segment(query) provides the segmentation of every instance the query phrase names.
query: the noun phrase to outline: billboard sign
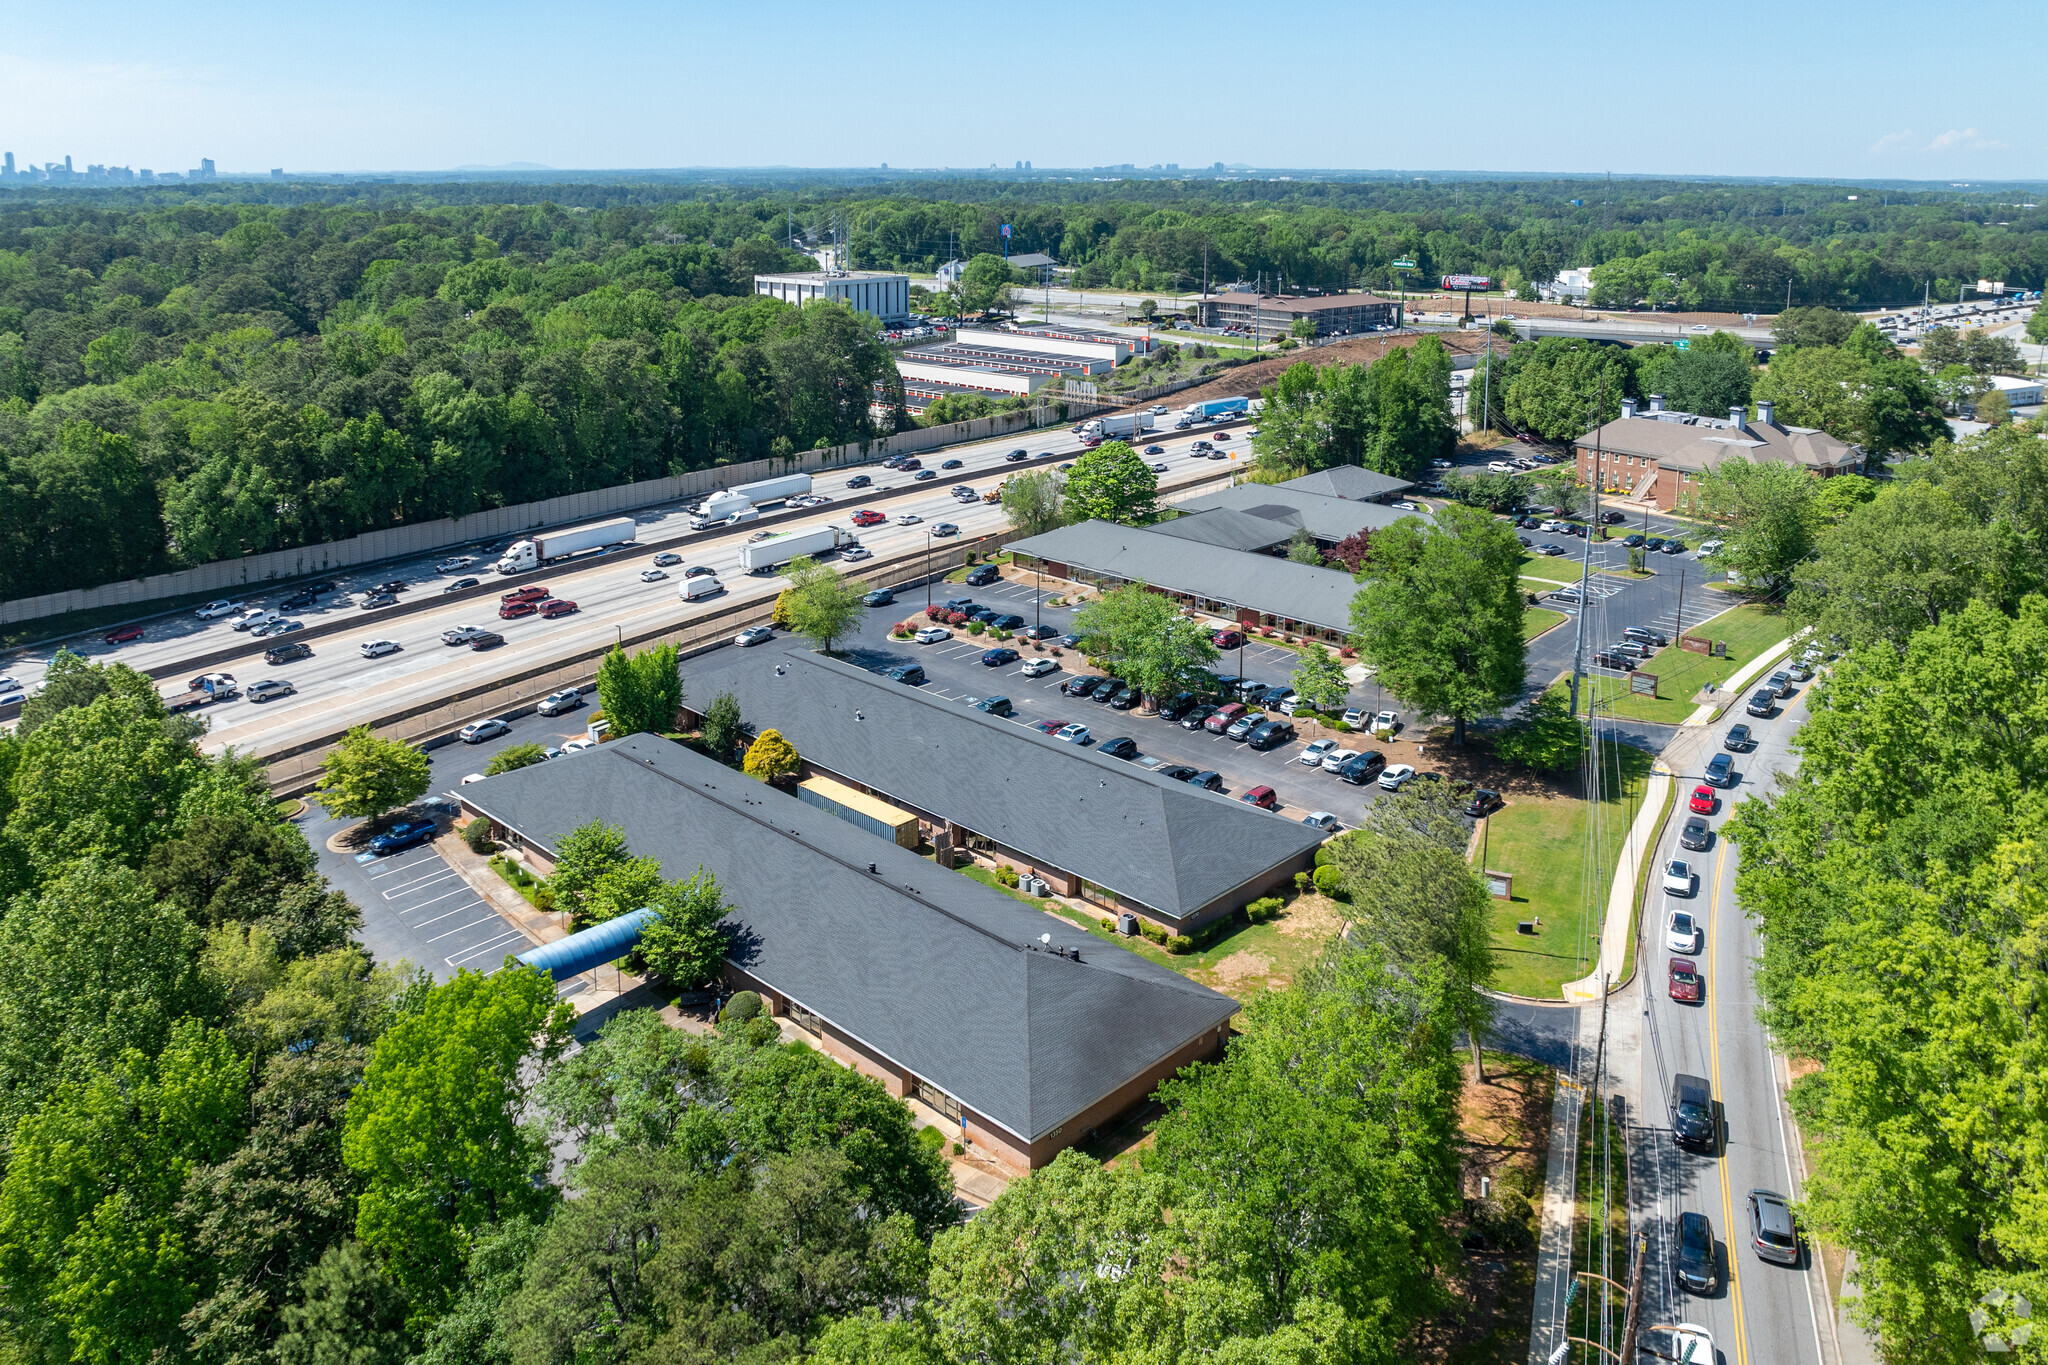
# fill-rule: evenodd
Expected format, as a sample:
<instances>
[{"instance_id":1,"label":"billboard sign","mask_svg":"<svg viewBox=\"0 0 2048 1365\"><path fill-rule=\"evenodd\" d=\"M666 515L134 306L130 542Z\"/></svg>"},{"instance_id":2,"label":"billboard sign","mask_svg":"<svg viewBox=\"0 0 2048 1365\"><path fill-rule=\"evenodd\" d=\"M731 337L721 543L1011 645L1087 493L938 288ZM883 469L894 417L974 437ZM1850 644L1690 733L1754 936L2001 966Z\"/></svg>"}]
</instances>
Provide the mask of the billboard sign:
<instances>
[{"instance_id":1,"label":"billboard sign","mask_svg":"<svg viewBox=\"0 0 2048 1365\"><path fill-rule=\"evenodd\" d=\"M1492 287L1491 277L1459 274L1442 276L1441 288L1450 291L1487 290Z\"/></svg>"},{"instance_id":2,"label":"billboard sign","mask_svg":"<svg viewBox=\"0 0 2048 1365\"><path fill-rule=\"evenodd\" d=\"M1653 697L1657 696L1658 676L1653 674L1637 671L1628 675L1630 693Z\"/></svg>"}]
</instances>

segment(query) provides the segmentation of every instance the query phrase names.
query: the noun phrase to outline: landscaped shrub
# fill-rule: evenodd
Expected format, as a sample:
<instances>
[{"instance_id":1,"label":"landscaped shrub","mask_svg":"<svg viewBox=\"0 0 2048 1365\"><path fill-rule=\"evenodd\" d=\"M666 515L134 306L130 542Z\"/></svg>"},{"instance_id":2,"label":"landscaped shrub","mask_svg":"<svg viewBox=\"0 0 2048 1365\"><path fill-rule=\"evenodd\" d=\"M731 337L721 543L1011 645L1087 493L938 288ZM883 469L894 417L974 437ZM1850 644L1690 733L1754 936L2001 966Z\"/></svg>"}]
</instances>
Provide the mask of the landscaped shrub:
<instances>
[{"instance_id":1,"label":"landscaped shrub","mask_svg":"<svg viewBox=\"0 0 2048 1365\"><path fill-rule=\"evenodd\" d=\"M1172 935L1166 939L1165 944L1166 950L1170 953L1178 955L1187 953L1193 950L1195 946L1193 939L1186 935Z\"/></svg>"},{"instance_id":2,"label":"landscaped shrub","mask_svg":"<svg viewBox=\"0 0 2048 1365\"><path fill-rule=\"evenodd\" d=\"M1356 650L1348 646L1339 649L1339 659L1352 659L1356 657Z\"/></svg>"},{"instance_id":3,"label":"landscaped shrub","mask_svg":"<svg viewBox=\"0 0 2048 1365\"><path fill-rule=\"evenodd\" d=\"M1020 875L1016 869L1008 864L998 866L995 872L996 879L1004 886L1012 888L1019 887L1021 880Z\"/></svg>"},{"instance_id":4,"label":"landscaped shrub","mask_svg":"<svg viewBox=\"0 0 2048 1365\"><path fill-rule=\"evenodd\" d=\"M1314 867L1319 868L1332 862L1333 858L1328 844L1318 845L1315 853L1313 863Z\"/></svg>"},{"instance_id":5,"label":"landscaped shrub","mask_svg":"<svg viewBox=\"0 0 2048 1365\"><path fill-rule=\"evenodd\" d=\"M1315 868L1313 879L1318 891L1334 898L1342 898L1346 895L1342 875L1338 868L1333 865L1326 864Z\"/></svg>"},{"instance_id":6,"label":"landscaped shrub","mask_svg":"<svg viewBox=\"0 0 2048 1365\"><path fill-rule=\"evenodd\" d=\"M1117 929L1116 920L1105 918L1099 921L1100 927L1107 932L1115 933Z\"/></svg>"},{"instance_id":7,"label":"landscaped shrub","mask_svg":"<svg viewBox=\"0 0 2048 1365\"><path fill-rule=\"evenodd\" d=\"M965 628L970 635L979 636L985 632L986 624L978 619L967 623Z\"/></svg>"},{"instance_id":8,"label":"landscaped shrub","mask_svg":"<svg viewBox=\"0 0 2048 1365\"><path fill-rule=\"evenodd\" d=\"M1139 919L1138 924L1140 934L1148 940L1157 944L1165 944L1169 936L1164 928L1149 921Z\"/></svg>"},{"instance_id":9,"label":"landscaped shrub","mask_svg":"<svg viewBox=\"0 0 2048 1365\"><path fill-rule=\"evenodd\" d=\"M1356 728L1341 720L1330 722L1330 728L1340 734L1350 734L1355 732Z\"/></svg>"},{"instance_id":10,"label":"landscaped shrub","mask_svg":"<svg viewBox=\"0 0 2048 1365\"><path fill-rule=\"evenodd\" d=\"M720 1022L742 1023L760 1016L763 1012L764 1005L759 993L744 990L735 994L726 1004L720 1014Z\"/></svg>"},{"instance_id":11,"label":"landscaped shrub","mask_svg":"<svg viewBox=\"0 0 2048 1365\"><path fill-rule=\"evenodd\" d=\"M1244 908L1248 919L1253 924L1265 923L1275 917L1283 907L1283 900L1278 897L1266 897L1251 902Z\"/></svg>"},{"instance_id":12,"label":"landscaped shrub","mask_svg":"<svg viewBox=\"0 0 2048 1365\"><path fill-rule=\"evenodd\" d=\"M944 619L948 616L947 610L941 605L932 605L927 607L925 614L929 620L936 621Z\"/></svg>"},{"instance_id":13,"label":"landscaped shrub","mask_svg":"<svg viewBox=\"0 0 2048 1365\"><path fill-rule=\"evenodd\" d=\"M495 852L497 846L491 835L491 821L481 818L472 818L460 831L462 839L471 852L481 856Z\"/></svg>"},{"instance_id":14,"label":"landscaped shrub","mask_svg":"<svg viewBox=\"0 0 2048 1365\"><path fill-rule=\"evenodd\" d=\"M1294 874L1293 880L1298 894L1305 894L1311 884L1311 874L1306 871L1299 871Z\"/></svg>"},{"instance_id":15,"label":"landscaped shrub","mask_svg":"<svg viewBox=\"0 0 2048 1365\"><path fill-rule=\"evenodd\" d=\"M966 613L958 611L947 611L943 618L948 625L958 627L967 624L969 619Z\"/></svg>"}]
</instances>

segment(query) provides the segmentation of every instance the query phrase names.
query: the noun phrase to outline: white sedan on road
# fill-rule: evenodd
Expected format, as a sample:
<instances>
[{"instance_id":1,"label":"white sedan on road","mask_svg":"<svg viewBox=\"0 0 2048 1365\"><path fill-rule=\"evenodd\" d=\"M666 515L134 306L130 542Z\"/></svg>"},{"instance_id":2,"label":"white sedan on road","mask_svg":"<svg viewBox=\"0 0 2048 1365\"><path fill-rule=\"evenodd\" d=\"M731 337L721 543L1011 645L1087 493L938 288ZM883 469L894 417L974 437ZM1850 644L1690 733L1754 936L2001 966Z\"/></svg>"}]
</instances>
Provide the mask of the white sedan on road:
<instances>
[{"instance_id":1,"label":"white sedan on road","mask_svg":"<svg viewBox=\"0 0 2048 1365\"><path fill-rule=\"evenodd\" d=\"M896 525L901 526L909 526L918 524L923 520L919 514L905 512L896 518Z\"/></svg>"},{"instance_id":2,"label":"white sedan on road","mask_svg":"<svg viewBox=\"0 0 2048 1365\"><path fill-rule=\"evenodd\" d=\"M401 647L398 642L387 639L378 639L363 643L359 648L362 657L372 659L400 651Z\"/></svg>"},{"instance_id":3,"label":"white sedan on road","mask_svg":"<svg viewBox=\"0 0 2048 1365\"><path fill-rule=\"evenodd\" d=\"M1689 955L1695 952L1699 939L1699 925L1690 911L1674 909L1668 913L1666 923L1666 943L1668 951Z\"/></svg>"},{"instance_id":4,"label":"white sedan on road","mask_svg":"<svg viewBox=\"0 0 2048 1365\"><path fill-rule=\"evenodd\" d=\"M663 570L656 568L648 568L641 571L639 576L641 582L651 583L665 580L668 576Z\"/></svg>"},{"instance_id":5,"label":"white sedan on road","mask_svg":"<svg viewBox=\"0 0 2048 1365\"><path fill-rule=\"evenodd\" d=\"M1683 859L1674 859L1667 862L1662 879L1663 890L1668 894L1684 896L1692 896L1694 888L1694 874L1688 861Z\"/></svg>"}]
</instances>

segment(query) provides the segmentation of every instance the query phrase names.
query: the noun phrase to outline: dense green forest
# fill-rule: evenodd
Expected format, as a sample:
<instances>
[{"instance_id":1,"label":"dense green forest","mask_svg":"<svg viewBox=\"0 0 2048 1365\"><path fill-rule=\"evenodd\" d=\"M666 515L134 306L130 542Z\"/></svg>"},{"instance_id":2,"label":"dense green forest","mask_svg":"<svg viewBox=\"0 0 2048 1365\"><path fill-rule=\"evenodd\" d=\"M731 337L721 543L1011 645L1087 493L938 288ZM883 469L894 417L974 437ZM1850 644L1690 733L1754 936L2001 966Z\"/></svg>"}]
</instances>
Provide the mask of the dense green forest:
<instances>
[{"instance_id":1,"label":"dense green forest","mask_svg":"<svg viewBox=\"0 0 2048 1365\"><path fill-rule=\"evenodd\" d=\"M49 591L874 434L870 385L893 379L889 354L844 310L798 311L750 294L752 273L806 262L788 247L842 240L858 266L918 269L1002 250L1001 225L1012 224L1011 251L1043 250L1076 267L1079 284L1163 290L1257 278L1289 288L1392 287L1391 260L1415 258L1414 282L1445 271L1479 271L1519 284L1590 264L1613 299L1772 311L1785 303L1847 307L1953 293L1984 275L2035 288L2048 276L2048 215L1970 192L1847 195L1841 188L1649 182L1166 180L1008 182L966 178L865 184L833 182L379 185L238 184L103 191L0 190L0 597Z\"/></svg>"},{"instance_id":2,"label":"dense green forest","mask_svg":"<svg viewBox=\"0 0 2048 1365\"><path fill-rule=\"evenodd\" d=\"M349 206L276 208L209 201L138 211L71 205L0 211L0 595L15 597L122 577L874 435L873 384L893 382L894 365L868 325L842 305L800 310L752 293L752 274L802 261L767 240L754 214L616 209L594 214L552 205L369 210Z\"/></svg>"}]
</instances>

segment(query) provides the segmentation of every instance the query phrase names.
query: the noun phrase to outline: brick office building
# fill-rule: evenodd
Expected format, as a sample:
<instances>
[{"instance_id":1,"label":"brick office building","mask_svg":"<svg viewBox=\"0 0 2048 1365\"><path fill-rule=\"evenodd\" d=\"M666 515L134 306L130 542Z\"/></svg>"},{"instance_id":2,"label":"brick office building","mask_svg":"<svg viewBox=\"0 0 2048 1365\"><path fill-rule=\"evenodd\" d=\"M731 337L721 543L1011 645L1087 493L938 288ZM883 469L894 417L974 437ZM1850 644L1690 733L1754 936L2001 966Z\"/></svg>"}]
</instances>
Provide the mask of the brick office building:
<instances>
[{"instance_id":1,"label":"brick office building","mask_svg":"<svg viewBox=\"0 0 2048 1365\"><path fill-rule=\"evenodd\" d=\"M1818 429L1784 425L1775 420L1772 401L1760 401L1756 419L1746 418L1743 409L1731 408L1725 419L1666 410L1661 396L1653 395L1643 410L1632 400L1624 401L1622 415L1580 438L1574 447L1580 480L1589 485L1598 484L1668 512L1679 508L1695 495L1708 472L1731 459L1793 464L1820 478L1863 470L1863 451Z\"/></svg>"}]
</instances>

